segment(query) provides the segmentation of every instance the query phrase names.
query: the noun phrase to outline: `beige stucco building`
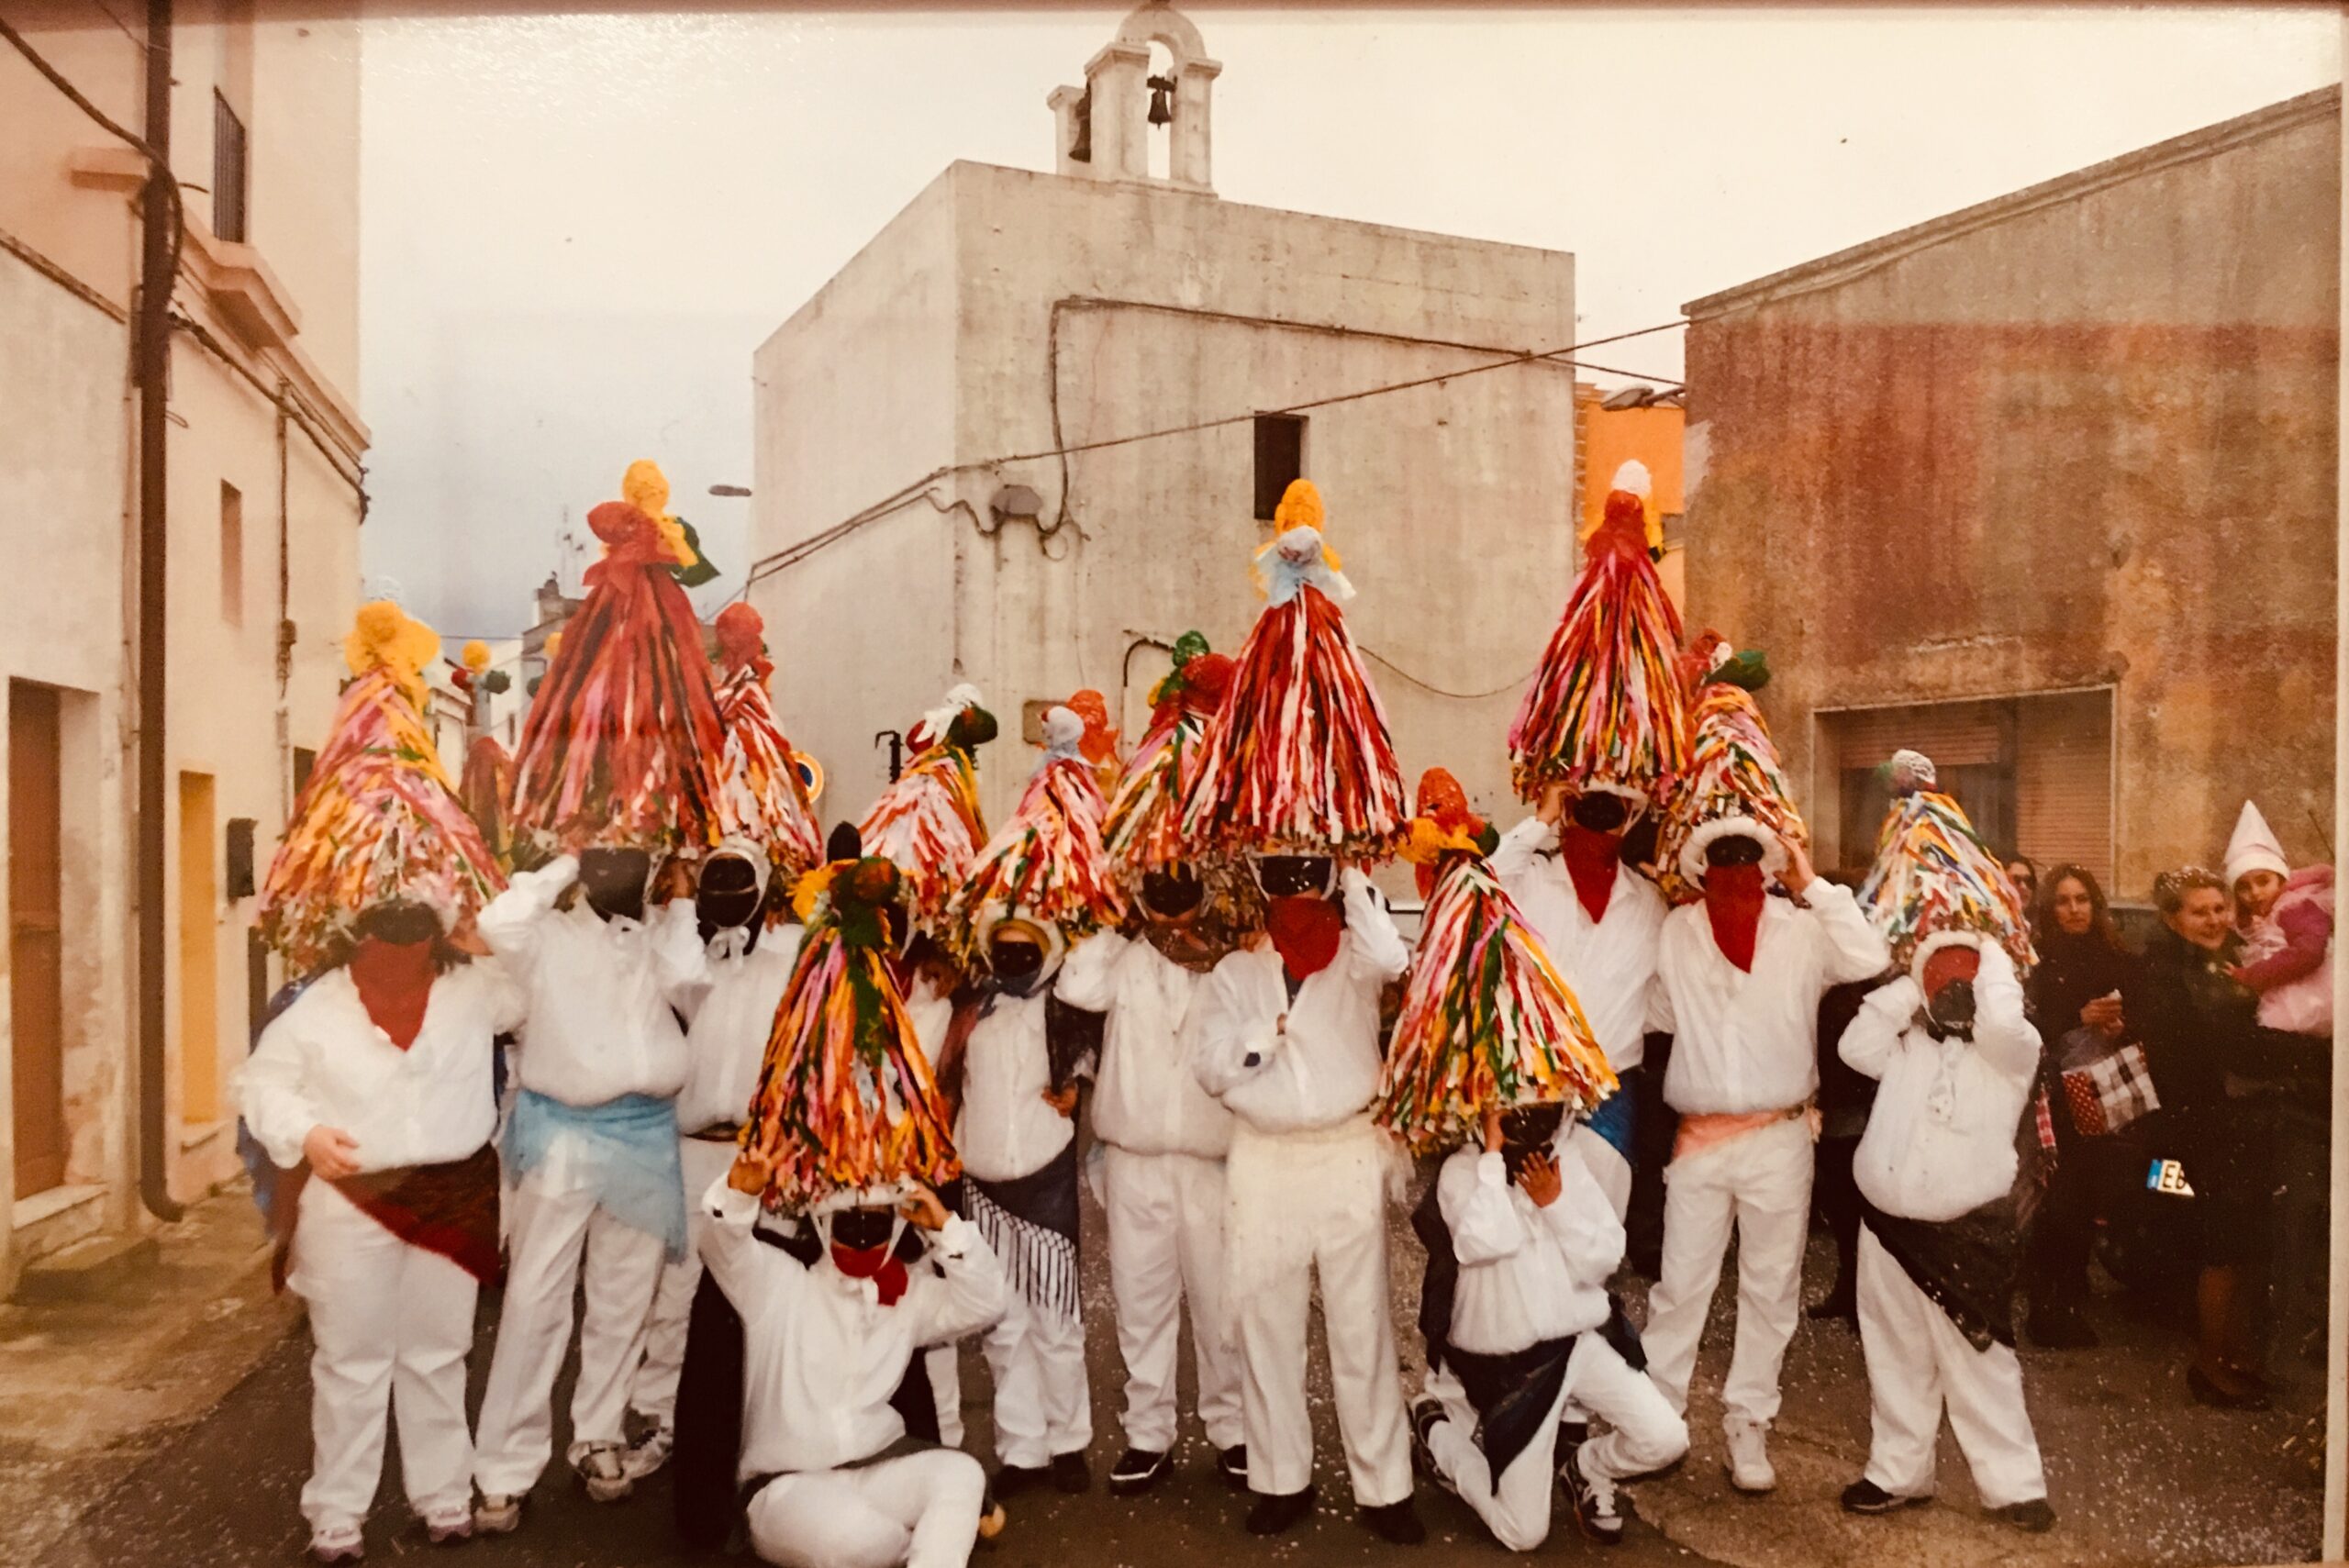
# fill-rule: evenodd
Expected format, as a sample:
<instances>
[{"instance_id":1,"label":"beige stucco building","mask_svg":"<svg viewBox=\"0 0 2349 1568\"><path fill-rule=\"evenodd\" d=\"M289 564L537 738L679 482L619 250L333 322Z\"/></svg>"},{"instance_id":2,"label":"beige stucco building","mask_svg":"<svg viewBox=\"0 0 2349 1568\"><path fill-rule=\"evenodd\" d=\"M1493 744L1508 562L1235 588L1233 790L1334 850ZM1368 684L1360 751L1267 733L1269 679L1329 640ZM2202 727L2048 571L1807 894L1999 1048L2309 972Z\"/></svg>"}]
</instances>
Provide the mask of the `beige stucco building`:
<instances>
[{"instance_id":1,"label":"beige stucco building","mask_svg":"<svg viewBox=\"0 0 2349 1568\"><path fill-rule=\"evenodd\" d=\"M172 39L171 167L184 189L185 233L169 338L166 922L165 1181L184 1198L238 1170L227 1077L243 1056L253 1007L277 979L250 943L251 890L281 827L300 769L322 740L341 674L338 648L356 607L365 428L356 414L359 28L355 21L258 19L249 6L181 10ZM0 356L10 390L0 405L0 514L7 517L8 569L0 584L0 681L6 681L6 945L0 1015L12 1203L0 1207L0 1284L38 1256L97 1232L127 1232L139 1225L136 992L138 399L131 373L146 157L105 129L13 49L0 46ZM143 39L95 12L70 28L28 26L30 46L103 114L137 135L146 122Z\"/></svg>"},{"instance_id":2,"label":"beige stucco building","mask_svg":"<svg viewBox=\"0 0 2349 1568\"><path fill-rule=\"evenodd\" d=\"M889 751L874 732L907 728L956 680L975 682L1004 722L1007 738L982 756L989 819L1008 812L1036 755L1018 742L1023 708L1093 686L1137 736L1172 639L1192 627L1233 651L1258 612L1248 566L1285 480L1301 471L1324 491L1331 541L1360 594L1345 611L1389 710L1407 779L1438 762L1453 769L1482 806L1508 812L1504 733L1568 586L1575 547L1575 369L1534 356L1575 339L1574 259L1568 254L1224 202L1211 189L1210 91L1219 69L1178 12L1139 9L1086 68L1085 84L1052 94L1057 167L1043 173L958 161L942 172L757 351L753 539L763 560L751 590L777 653L776 702L788 732L827 772L826 817L855 817L885 780ZM1171 122L1152 127L1152 95Z\"/></svg>"}]
</instances>

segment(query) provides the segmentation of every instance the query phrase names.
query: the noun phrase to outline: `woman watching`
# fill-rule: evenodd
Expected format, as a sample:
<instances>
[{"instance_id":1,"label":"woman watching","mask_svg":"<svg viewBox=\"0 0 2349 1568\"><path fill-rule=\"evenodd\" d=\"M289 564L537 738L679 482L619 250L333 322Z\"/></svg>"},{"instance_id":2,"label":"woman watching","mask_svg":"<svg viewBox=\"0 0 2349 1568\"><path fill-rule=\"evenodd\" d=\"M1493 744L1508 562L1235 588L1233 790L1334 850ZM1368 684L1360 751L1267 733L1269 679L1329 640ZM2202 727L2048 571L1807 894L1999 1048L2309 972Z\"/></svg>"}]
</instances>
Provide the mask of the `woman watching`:
<instances>
[{"instance_id":1,"label":"woman watching","mask_svg":"<svg viewBox=\"0 0 2349 1568\"><path fill-rule=\"evenodd\" d=\"M2034 903L2032 920L2040 961L2026 982L2029 1010L2044 1040L2051 1077L2116 1050L2132 1035L2125 997L2138 986L2137 960L2121 944L2105 895L2094 876L2080 865L2064 864L2049 872ZM2030 1306L2028 1331L2032 1342L2044 1348L2087 1348L2099 1342L2082 1312L2088 1299L2087 1267L2099 1207L2135 1142L2124 1148L2110 1138L2085 1138L2073 1125L2058 1083L2054 1095L2057 1162L2032 1237L2027 1268Z\"/></svg>"},{"instance_id":2,"label":"woman watching","mask_svg":"<svg viewBox=\"0 0 2349 1568\"><path fill-rule=\"evenodd\" d=\"M2194 1214L2187 1227L2199 1268L2197 1288L2198 1354L2187 1371L2188 1385L2199 1402L2227 1408L2263 1409L2269 1405L2254 1325L2266 1228L2266 1097L2255 1076L2261 1052L2255 995L2230 974L2239 950L2228 888L2219 876L2198 866L2158 876L2154 891L2163 924L2147 943L2141 990L2132 997L2130 1022L2143 1040L2159 1101L2159 1151L2181 1161Z\"/></svg>"}]
</instances>

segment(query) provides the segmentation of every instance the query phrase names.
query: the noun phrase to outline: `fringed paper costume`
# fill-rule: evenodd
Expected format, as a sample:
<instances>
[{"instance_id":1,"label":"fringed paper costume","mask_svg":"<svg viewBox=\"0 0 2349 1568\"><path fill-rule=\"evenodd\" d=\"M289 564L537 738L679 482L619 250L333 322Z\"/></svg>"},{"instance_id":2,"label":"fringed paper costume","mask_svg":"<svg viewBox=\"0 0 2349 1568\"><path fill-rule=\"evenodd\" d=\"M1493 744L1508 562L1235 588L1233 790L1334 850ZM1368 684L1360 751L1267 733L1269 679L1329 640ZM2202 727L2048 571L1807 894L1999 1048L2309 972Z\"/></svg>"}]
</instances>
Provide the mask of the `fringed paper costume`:
<instances>
[{"instance_id":1,"label":"fringed paper costume","mask_svg":"<svg viewBox=\"0 0 2349 1568\"><path fill-rule=\"evenodd\" d=\"M1102 827L1107 806L1090 762L1082 753L1085 722L1067 706L1055 706L1045 716L1047 751L1008 821L984 847L956 896L953 922L961 951L974 955L985 937L980 927L990 911L1012 911L1054 926L1071 943L1123 917L1124 898L1103 848Z\"/></svg>"},{"instance_id":2,"label":"fringed paper costume","mask_svg":"<svg viewBox=\"0 0 2349 1568\"><path fill-rule=\"evenodd\" d=\"M262 889L259 929L296 973L307 973L332 961L349 941L353 924L367 908L398 898L429 906L452 935L468 931L481 909L504 884L501 872L442 768L420 708L426 689L421 671L438 653L438 636L387 600L364 606L344 650L352 676Z\"/></svg>"},{"instance_id":3,"label":"fringed paper costume","mask_svg":"<svg viewBox=\"0 0 2349 1568\"><path fill-rule=\"evenodd\" d=\"M661 853L713 844L736 827L716 787L715 766L724 745L708 662L702 653L700 626L669 567L681 562L658 521L624 500L597 505L587 519L607 553L585 573L588 597L563 634L525 723L515 764L514 816L517 839L542 855L596 846L637 847Z\"/></svg>"},{"instance_id":4,"label":"fringed paper costume","mask_svg":"<svg viewBox=\"0 0 2349 1568\"><path fill-rule=\"evenodd\" d=\"M1238 655L1231 684L1207 737L1197 777L1186 789L1183 831L1191 841L1226 849L1376 859L1391 852L1401 839L1407 816L1406 797L1387 718L1339 606L1354 593L1323 539L1321 497L1309 481L1294 481L1276 511L1277 538L1257 553L1257 573L1267 602Z\"/></svg>"},{"instance_id":5,"label":"fringed paper costume","mask_svg":"<svg viewBox=\"0 0 2349 1568\"><path fill-rule=\"evenodd\" d=\"M869 857L830 863L802 880L795 898L807 932L774 1025L729 1183L736 1190L760 1194L769 1208L796 1212L878 1200L912 1180L936 1186L959 1173L945 1106L890 971L891 908L901 894L897 871L885 858Z\"/></svg>"},{"instance_id":6,"label":"fringed paper costume","mask_svg":"<svg viewBox=\"0 0 2349 1568\"><path fill-rule=\"evenodd\" d=\"M459 784L459 795L487 847L501 866L511 867L511 836L512 761L505 747L494 737L486 734L477 737L468 749Z\"/></svg>"},{"instance_id":7,"label":"fringed paper costume","mask_svg":"<svg viewBox=\"0 0 2349 1568\"><path fill-rule=\"evenodd\" d=\"M763 847L777 873L792 882L823 863L822 838L792 749L779 727L767 687L774 667L765 653L763 619L754 607L740 602L728 606L716 619L722 677L716 696L724 741L717 767L718 787L740 832Z\"/></svg>"},{"instance_id":8,"label":"fringed paper costume","mask_svg":"<svg viewBox=\"0 0 2349 1568\"><path fill-rule=\"evenodd\" d=\"M1896 796L1879 832L1873 865L1858 894L1860 906L1890 946L1895 962L1906 968L1922 939L1936 933L1968 931L1988 936L2006 951L2019 970L2029 970L2035 959L2022 897L1998 858L1976 833L1965 810L1952 796L1935 791L1936 773L1931 761L1920 753L1903 750L1887 764Z\"/></svg>"},{"instance_id":9,"label":"fringed paper costume","mask_svg":"<svg viewBox=\"0 0 2349 1568\"><path fill-rule=\"evenodd\" d=\"M1688 764L1684 694L1673 665L1681 637L1681 618L1662 587L1649 555L1643 497L1648 479L1643 466L1631 462L1619 472L1601 524L1587 541L1585 563L1509 729L1513 784L1523 799L1534 800L1547 783L1562 782L1577 792L1603 786L1651 802L1662 799Z\"/></svg>"},{"instance_id":10,"label":"fringed paper costume","mask_svg":"<svg viewBox=\"0 0 2349 1568\"><path fill-rule=\"evenodd\" d=\"M974 687L963 684L948 692L944 706L929 713L906 738L915 753L896 781L877 797L858 827L866 852L890 860L898 869L917 928L942 938L950 930L953 901L969 869L987 838L977 794L976 749L996 736L996 724Z\"/></svg>"},{"instance_id":11,"label":"fringed paper costume","mask_svg":"<svg viewBox=\"0 0 2349 1568\"><path fill-rule=\"evenodd\" d=\"M1687 768L1673 795L1659 833L1656 853L1659 882L1676 903L1696 897L1703 879L1704 852L1712 840L1730 833L1754 833L1765 843L1764 867L1775 874L1786 859L1778 840L1807 833L1774 742L1747 683L1756 687L1767 679L1766 666L1758 656L1733 655L1715 634L1708 633L1687 667L1703 671L1694 677Z\"/></svg>"},{"instance_id":12,"label":"fringed paper costume","mask_svg":"<svg viewBox=\"0 0 2349 1568\"><path fill-rule=\"evenodd\" d=\"M1469 809L1459 785L1448 772L1436 768L1424 774L1404 854L1418 866L1427 901L1419 938L1374 1105L1374 1118L1419 1152L1476 1136L1486 1110L1564 1102L1575 1113L1595 1108L1617 1082L1574 995L1486 862L1493 834Z\"/></svg>"}]
</instances>

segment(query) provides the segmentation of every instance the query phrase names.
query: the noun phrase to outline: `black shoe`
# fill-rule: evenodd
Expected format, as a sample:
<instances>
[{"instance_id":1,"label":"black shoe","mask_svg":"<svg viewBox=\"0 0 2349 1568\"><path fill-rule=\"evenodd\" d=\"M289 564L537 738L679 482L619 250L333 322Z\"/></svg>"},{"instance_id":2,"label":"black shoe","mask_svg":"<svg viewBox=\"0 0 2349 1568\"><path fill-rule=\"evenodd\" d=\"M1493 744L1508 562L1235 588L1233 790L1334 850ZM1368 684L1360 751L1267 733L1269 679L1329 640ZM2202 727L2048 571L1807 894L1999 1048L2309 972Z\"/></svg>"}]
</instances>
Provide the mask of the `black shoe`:
<instances>
[{"instance_id":1,"label":"black shoe","mask_svg":"<svg viewBox=\"0 0 2349 1568\"><path fill-rule=\"evenodd\" d=\"M2099 1344L2099 1339L2075 1305L2043 1305L2035 1303L2031 1306L2026 1323L2026 1333L2031 1343L2040 1348L2057 1350L2092 1349Z\"/></svg>"},{"instance_id":2,"label":"black shoe","mask_svg":"<svg viewBox=\"0 0 2349 1568\"><path fill-rule=\"evenodd\" d=\"M1006 1501L1046 1484L1052 1474L1046 1467L1027 1467L1006 1464L999 1467L993 1477L990 1487L993 1496L998 1501Z\"/></svg>"},{"instance_id":3,"label":"black shoe","mask_svg":"<svg viewBox=\"0 0 2349 1568\"><path fill-rule=\"evenodd\" d=\"M1226 1484L1239 1489L1245 1489L1248 1482L1248 1454L1246 1445L1241 1443L1221 1450L1217 1458L1217 1469Z\"/></svg>"},{"instance_id":4,"label":"black shoe","mask_svg":"<svg viewBox=\"0 0 2349 1568\"><path fill-rule=\"evenodd\" d=\"M1361 1520L1375 1533L1391 1544L1409 1546L1422 1543L1426 1538L1426 1529L1417 1514L1412 1499L1407 1496L1394 1504L1359 1509Z\"/></svg>"},{"instance_id":5,"label":"black shoe","mask_svg":"<svg viewBox=\"0 0 2349 1568\"><path fill-rule=\"evenodd\" d=\"M1411 1432L1410 1443L1414 1467L1425 1477L1440 1485L1449 1485L1433 1454L1430 1440L1433 1429L1449 1418L1441 1402L1432 1398L1423 1398L1413 1405L1409 1411Z\"/></svg>"},{"instance_id":6,"label":"black shoe","mask_svg":"<svg viewBox=\"0 0 2349 1568\"><path fill-rule=\"evenodd\" d=\"M1167 1453L1130 1447L1114 1465L1108 1478L1108 1489L1113 1496L1137 1496L1154 1486L1168 1472L1171 1466Z\"/></svg>"},{"instance_id":7,"label":"black shoe","mask_svg":"<svg viewBox=\"0 0 2349 1568\"><path fill-rule=\"evenodd\" d=\"M1824 1297L1806 1309L1806 1317L1814 1321L1841 1319L1856 1326L1857 1312L1855 1293L1839 1287L1832 1290Z\"/></svg>"},{"instance_id":8,"label":"black shoe","mask_svg":"<svg viewBox=\"0 0 2349 1568\"><path fill-rule=\"evenodd\" d=\"M2054 1528L2055 1518L2048 1502L2043 1496L1989 1510L1991 1518L2031 1533L2045 1533Z\"/></svg>"},{"instance_id":9,"label":"black shoe","mask_svg":"<svg viewBox=\"0 0 2349 1568\"><path fill-rule=\"evenodd\" d=\"M1246 1518L1246 1529L1252 1534L1262 1536L1284 1534L1311 1513L1316 1496L1316 1488L1309 1485L1303 1490L1288 1494L1259 1494Z\"/></svg>"},{"instance_id":10,"label":"black shoe","mask_svg":"<svg viewBox=\"0 0 2349 1568\"><path fill-rule=\"evenodd\" d=\"M2189 1390L2198 1403L2219 1408L2255 1411L2268 1410L2272 1403L2267 1395L2254 1388L2237 1392L2225 1389L2204 1373L2199 1365L2190 1363L2186 1376Z\"/></svg>"},{"instance_id":11,"label":"black shoe","mask_svg":"<svg viewBox=\"0 0 2349 1568\"><path fill-rule=\"evenodd\" d=\"M1930 1496L1898 1496L1887 1492L1872 1481L1864 1477L1844 1489L1841 1496L1841 1505L1844 1512L1870 1516L1888 1514L1903 1508L1924 1506L1932 1501Z\"/></svg>"},{"instance_id":12,"label":"black shoe","mask_svg":"<svg viewBox=\"0 0 2349 1568\"><path fill-rule=\"evenodd\" d=\"M1084 1451L1072 1451L1053 1456L1047 1473L1053 1486L1064 1495L1080 1495L1089 1490L1091 1480L1089 1465Z\"/></svg>"}]
</instances>

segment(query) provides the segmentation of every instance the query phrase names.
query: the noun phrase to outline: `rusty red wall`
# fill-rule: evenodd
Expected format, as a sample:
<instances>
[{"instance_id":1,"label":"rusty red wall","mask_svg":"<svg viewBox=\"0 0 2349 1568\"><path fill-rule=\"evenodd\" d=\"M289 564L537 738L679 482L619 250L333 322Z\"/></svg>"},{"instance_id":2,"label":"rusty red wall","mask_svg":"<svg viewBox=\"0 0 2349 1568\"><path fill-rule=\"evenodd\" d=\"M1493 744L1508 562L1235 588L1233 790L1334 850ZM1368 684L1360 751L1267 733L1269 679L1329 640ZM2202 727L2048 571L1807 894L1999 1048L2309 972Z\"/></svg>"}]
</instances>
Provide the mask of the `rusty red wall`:
<instances>
[{"instance_id":1,"label":"rusty red wall","mask_svg":"<svg viewBox=\"0 0 2349 1568\"><path fill-rule=\"evenodd\" d=\"M2116 182L1862 264L1696 306L1688 347L1692 436L1707 455L1689 513L1690 622L1769 651L1776 676L1763 700L1798 784L1831 789L1830 771L1810 769L1814 709L2115 685L2117 894L2140 896L2161 867L2218 856L2241 799L2256 796L2296 859L2322 857L2331 807L2340 168L2337 111Z\"/></svg>"}]
</instances>

